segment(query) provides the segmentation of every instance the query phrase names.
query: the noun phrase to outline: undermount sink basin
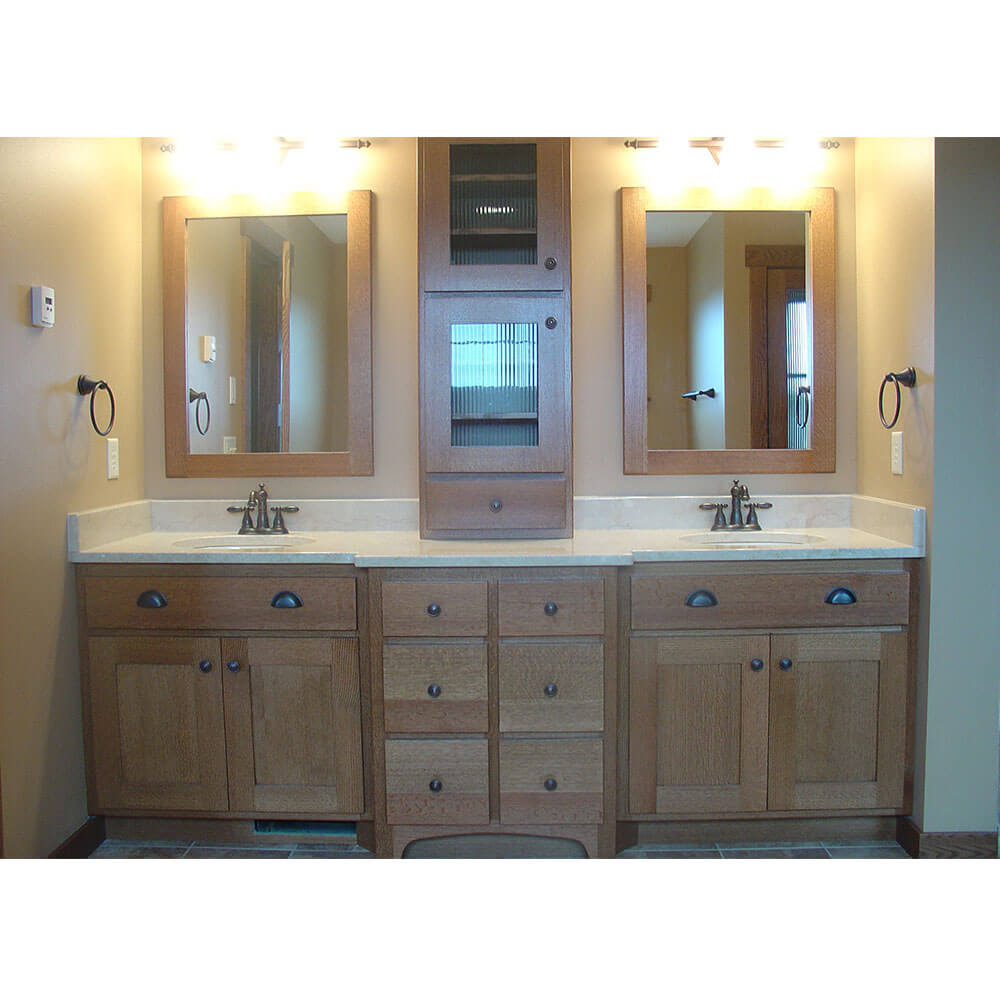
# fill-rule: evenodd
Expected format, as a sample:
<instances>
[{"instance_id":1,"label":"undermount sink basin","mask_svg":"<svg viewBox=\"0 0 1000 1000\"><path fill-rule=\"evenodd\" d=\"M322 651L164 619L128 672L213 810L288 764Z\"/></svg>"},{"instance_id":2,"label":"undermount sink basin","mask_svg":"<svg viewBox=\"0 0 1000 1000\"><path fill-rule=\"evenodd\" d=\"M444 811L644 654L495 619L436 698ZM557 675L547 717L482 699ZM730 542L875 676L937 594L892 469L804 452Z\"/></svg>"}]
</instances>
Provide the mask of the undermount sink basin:
<instances>
[{"instance_id":1,"label":"undermount sink basin","mask_svg":"<svg viewBox=\"0 0 1000 1000\"><path fill-rule=\"evenodd\" d=\"M808 545L813 545L824 541L823 536L795 530L770 530L752 531L740 530L728 531L720 530L699 532L683 535L680 540L692 544L746 548L754 548Z\"/></svg>"},{"instance_id":2,"label":"undermount sink basin","mask_svg":"<svg viewBox=\"0 0 1000 1000\"><path fill-rule=\"evenodd\" d=\"M312 538L299 535L225 535L227 536L199 537L182 540L174 543L176 547L204 551L229 552L271 552L290 551L313 542Z\"/></svg>"}]
</instances>

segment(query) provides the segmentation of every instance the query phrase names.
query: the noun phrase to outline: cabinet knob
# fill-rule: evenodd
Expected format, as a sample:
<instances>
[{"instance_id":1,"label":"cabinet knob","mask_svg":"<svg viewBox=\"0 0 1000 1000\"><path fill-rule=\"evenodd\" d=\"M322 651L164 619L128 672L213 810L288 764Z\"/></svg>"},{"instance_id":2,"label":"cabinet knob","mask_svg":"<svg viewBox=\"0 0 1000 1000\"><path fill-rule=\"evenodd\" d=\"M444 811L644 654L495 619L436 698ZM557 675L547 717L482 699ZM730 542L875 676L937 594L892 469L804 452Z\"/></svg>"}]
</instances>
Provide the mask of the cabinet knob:
<instances>
[{"instance_id":1,"label":"cabinet knob","mask_svg":"<svg viewBox=\"0 0 1000 1000\"><path fill-rule=\"evenodd\" d=\"M432 698L438 698L441 694L441 687L437 683L433 683L428 686L427 690L427 694Z\"/></svg>"},{"instance_id":2,"label":"cabinet knob","mask_svg":"<svg viewBox=\"0 0 1000 1000\"><path fill-rule=\"evenodd\" d=\"M554 270L557 266L558 262L556 258L551 256L547 256L544 261L544 267L548 270Z\"/></svg>"},{"instance_id":3,"label":"cabinet knob","mask_svg":"<svg viewBox=\"0 0 1000 1000\"><path fill-rule=\"evenodd\" d=\"M557 787L557 783L556 779L550 777L544 780L544 788L548 791L554 791Z\"/></svg>"},{"instance_id":4,"label":"cabinet knob","mask_svg":"<svg viewBox=\"0 0 1000 1000\"><path fill-rule=\"evenodd\" d=\"M545 614L550 617L554 617L558 611L558 605L554 602L549 601L545 604L543 609Z\"/></svg>"},{"instance_id":5,"label":"cabinet knob","mask_svg":"<svg viewBox=\"0 0 1000 1000\"><path fill-rule=\"evenodd\" d=\"M556 696L558 692L557 684L551 682L546 684L543 690L545 696L551 698Z\"/></svg>"},{"instance_id":6,"label":"cabinet knob","mask_svg":"<svg viewBox=\"0 0 1000 1000\"><path fill-rule=\"evenodd\" d=\"M754 672L758 672L762 670L764 666L763 660L759 659L752 659L750 664L751 668Z\"/></svg>"},{"instance_id":7,"label":"cabinet knob","mask_svg":"<svg viewBox=\"0 0 1000 1000\"><path fill-rule=\"evenodd\" d=\"M164 595L158 590L147 590L140 594L137 600L137 606L144 608L159 608L167 606L167 601Z\"/></svg>"},{"instance_id":8,"label":"cabinet knob","mask_svg":"<svg viewBox=\"0 0 1000 1000\"><path fill-rule=\"evenodd\" d=\"M552 316L548 316L545 321L545 325L547 329L552 330L556 328L557 324L557 319Z\"/></svg>"},{"instance_id":9,"label":"cabinet knob","mask_svg":"<svg viewBox=\"0 0 1000 1000\"><path fill-rule=\"evenodd\" d=\"M198 665L200 671L204 674L206 674L210 672L212 668L211 662L207 660L202 660Z\"/></svg>"},{"instance_id":10,"label":"cabinet knob","mask_svg":"<svg viewBox=\"0 0 1000 1000\"><path fill-rule=\"evenodd\" d=\"M489 508L493 513L497 513L501 511L503 506L502 501L498 499L494 499L489 503Z\"/></svg>"},{"instance_id":11,"label":"cabinet knob","mask_svg":"<svg viewBox=\"0 0 1000 1000\"><path fill-rule=\"evenodd\" d=\"M433 603L427 606L427 614L432 617L438 617L441 613L441 606L435 603Z\"/></svg>"},{"instance_id":12,"label":"cabinet knob","mask_svg":"<svg viewBox=\"0 0 1000 1000\"><path fill-rule=\"evenodd\" d=\"M432 793L437 793L441 791L443 787L443 784L440 779L434 778L429 783L429 788Z\"/></svg>"},{"instance_id":13,"label":"cabinet knob","mask_svg":"<svg viewBox=\"0 0 1000 1000\"><path fill-rule=\"evenodd\" d=\"M238 673L240 669L240 665L239 661L235 660L230 660L226 665L228 671L232 673Z\"/></svg>"},{"instance_id":14,"label":"cabinet knob","mask_svg":"<svg viewBox=\"0 0 1000 1000\"><path fill-rule=\"evenodd\" d=\"M782 658L779 662L779 667L784 671L791 669L792 665L792 660L788 658Z\"/></svg>"}]
</instances>

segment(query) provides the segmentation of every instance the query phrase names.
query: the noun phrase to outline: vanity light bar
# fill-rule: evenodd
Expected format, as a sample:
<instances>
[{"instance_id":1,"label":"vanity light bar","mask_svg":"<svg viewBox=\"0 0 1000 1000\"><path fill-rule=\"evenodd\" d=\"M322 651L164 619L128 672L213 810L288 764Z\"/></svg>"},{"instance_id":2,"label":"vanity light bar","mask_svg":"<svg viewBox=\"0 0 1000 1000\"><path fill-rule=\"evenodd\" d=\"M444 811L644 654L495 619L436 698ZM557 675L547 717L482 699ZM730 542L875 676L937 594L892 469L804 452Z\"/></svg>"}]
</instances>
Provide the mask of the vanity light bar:
<instances>
[{"instance_id":1,"label":"vanity light bar","mask_svg":"<svg viewBox=\"0 0 1000 1000\"><path fill-rule=\"evenodd\" d=\"M372 144L371 140L362 138L345 138L339 140L338 147L344 149L368 149ZM279 151L284 152L305 148L305 142L301 140L291 140L279 137L274 141ZM238 143L231 141L221 141L216 144L219 151L229 152L238 150ZM161 152L168 153L175 153L177 148L175 143L165 143L159 147Z\"/></svg>"},{"instance_id":2,"label":"vanity light bar","mask_svg":"<svg viewBox=\"0 0 1000 1000\"><path fill-rule=\"evenodd\" d=\"M725 141L724 137L688 139L689 148L705 149L709 152L716 164L720 163L720 157ZM657 148L660 143L660 139L634 139L625 140L625 147L636 149ZM756 149L781 149L785 147L785 139L755 139L753 143ZM819 148L828 149L837 149L840 145L839 141L830 139L818 140Z\"/></svg>"}]
</instances>

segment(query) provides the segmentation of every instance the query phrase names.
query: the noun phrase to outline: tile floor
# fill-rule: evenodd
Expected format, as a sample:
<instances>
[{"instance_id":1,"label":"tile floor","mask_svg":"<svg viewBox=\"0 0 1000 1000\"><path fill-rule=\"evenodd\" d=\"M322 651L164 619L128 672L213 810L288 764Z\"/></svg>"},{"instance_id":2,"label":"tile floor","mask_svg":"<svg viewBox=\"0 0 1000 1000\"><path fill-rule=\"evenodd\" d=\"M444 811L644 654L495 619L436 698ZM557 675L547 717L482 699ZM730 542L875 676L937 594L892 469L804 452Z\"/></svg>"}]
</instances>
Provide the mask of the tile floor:
<instances>
[{"instance_id":1,"label":"tile floor","mask_svg":"<svg viewBox=\"0 0 1000 1000\"><path fill-rule=\"evenodd\" d=\"M909 857L897 843L888 841L834 842L693 845L687 844L642 844L618 854L619 859L815 859L819 858L870 859L878 860ZM246 859L306 858L321 859L351 859L374 858L373 854L355 844L275 844L259 845L156 841L146 842L106 840L89 857L105 859L143 858L148 859L198 858L207 859L239 858Z\"/></svg>"}]
</instances>

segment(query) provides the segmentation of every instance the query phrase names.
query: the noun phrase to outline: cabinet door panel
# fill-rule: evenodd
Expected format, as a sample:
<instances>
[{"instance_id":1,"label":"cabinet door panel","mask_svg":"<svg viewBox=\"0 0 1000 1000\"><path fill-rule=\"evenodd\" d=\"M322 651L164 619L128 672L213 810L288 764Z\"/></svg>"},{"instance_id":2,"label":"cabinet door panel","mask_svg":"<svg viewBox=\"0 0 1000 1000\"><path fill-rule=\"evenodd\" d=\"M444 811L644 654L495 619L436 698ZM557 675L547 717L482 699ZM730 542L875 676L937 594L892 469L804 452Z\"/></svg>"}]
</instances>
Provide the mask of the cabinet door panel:
<instances>
[{"instance_id":1,"label":"cabinet door panel","mask_svg":"<svg viewBox=\"0 0 1000 1000\"><path fill-rule=\"evenodd\" d=\"M220 647L217 639L101 637L89 641L89 663L96 800L95 809L225 810L228 805L226 775ZM210 665L206 672L199 668L202 663Z\"/></svg>"},{"instance_id":2,"label":"cabinet door panel","mask_svg":"<svg viewBox=\"0 0 1000 1000\"><path fill-rule=\"evenodd\" d=\"M224 661L239 668L225 671L231 809L235 811L357 813L363 812L362 767L357 639L350 638L324 639L256 638L224 641Z\"/></svg>"},{"instance_id":3,"label":"cabinet door panel","mask_svg":"<svg viewBox=\"0 0 1000 1000\"><path fill-rule=\"evenodd\" d=\"M904 786L906 678L906 632L806 633L772 636L768 808L775 809L899 808L903 804Z\"/></svg>"},{"instance_id":4,"label":"cabinet door panel","mask_svg":"<svg viewBox=\"0 0 1000 1000\"><path fill-rule=\"evenodd\" d=\"M766 636L687 636L679 637L634 637L630 643L629 764L629 807L633 815L764 810L766 799L766 765L768 698L768 640ZM763 661L760 669L753 669L753 660Z\"/></svg>"}]
</instances>

